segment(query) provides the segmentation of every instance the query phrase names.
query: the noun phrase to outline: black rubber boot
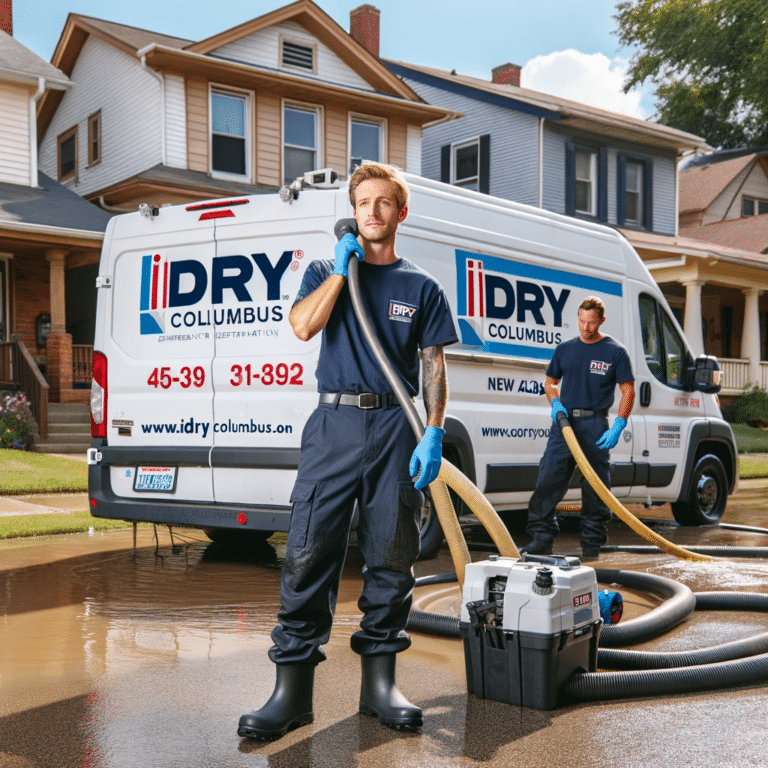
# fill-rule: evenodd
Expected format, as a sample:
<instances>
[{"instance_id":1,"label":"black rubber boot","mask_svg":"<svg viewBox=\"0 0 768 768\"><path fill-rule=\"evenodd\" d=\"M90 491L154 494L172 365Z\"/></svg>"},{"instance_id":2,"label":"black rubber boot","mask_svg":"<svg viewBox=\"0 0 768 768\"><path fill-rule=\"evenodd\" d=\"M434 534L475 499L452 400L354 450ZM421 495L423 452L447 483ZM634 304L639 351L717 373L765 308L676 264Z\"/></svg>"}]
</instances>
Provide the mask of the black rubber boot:
<instances>
[{"instance_id":1,"label":"black rubber boot","mask_svg":"<svg viewBox=\"0 0 768 768\"><path fill-rule=\"evenodd\" d=\"M398 688L395 678L395 667L396 653L372 656L361 656L362 668L362 679L359 711L363 714L378 716L381 723L399 730L415 730L423 725L422 710L410 703Z\"/></svg>"},{"instance_id":2,"label":"black rubber boot","mask_svg":"<svg viewBox=\"0 0 768 768\"><path fill-rule=\"evenodd\" d=\"M285 735L287 731L313 722L314 718L312 702L315 664L299 664L276 665L276 681L275 688L270 698L261 709L243 715L239 721L238 736L266 740L276 739Z\"/></svg>"},{"instance_id":3,"label":"black rubber boot","mask_svg":"<svg viewBox=\"0 0 768 768\"><path fill-rule=\"evenodd\" d=\"M521 555L527 554L536 555L551 555L553 552L552 540L536 539L518 549Z\"/></svg>"}]
</instances>

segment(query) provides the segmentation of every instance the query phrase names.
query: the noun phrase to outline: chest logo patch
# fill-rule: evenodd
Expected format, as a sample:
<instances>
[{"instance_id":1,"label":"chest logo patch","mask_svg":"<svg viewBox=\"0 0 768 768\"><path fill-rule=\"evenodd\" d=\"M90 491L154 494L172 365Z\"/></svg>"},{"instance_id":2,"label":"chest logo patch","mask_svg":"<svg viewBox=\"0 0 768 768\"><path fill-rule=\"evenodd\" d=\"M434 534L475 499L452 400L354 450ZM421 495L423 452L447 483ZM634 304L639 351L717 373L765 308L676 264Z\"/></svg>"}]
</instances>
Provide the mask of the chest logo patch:
<instances>
[{"instance_id":1,"label":"chest logo patch","mask_svg":"<svg viewBox=\"0 0 768 768\"><path fill-rule=\"evenodd\" d=\"M401 322L411 323L417 311L417 307L400 301L390 300L389 309L389 319L394 321Z\"/></svg>"},{"instance_id":2,"label":"chest logo patch","mask_svg":"<svg viewBox=\"0 0 768 768\"><path fill-rule=\"evenodd\" d=\"M603 376L607 375L611 367L611 364L606 362L597 360L590 361L590 374L603 375Z\"/></svg>"}]
</instances>

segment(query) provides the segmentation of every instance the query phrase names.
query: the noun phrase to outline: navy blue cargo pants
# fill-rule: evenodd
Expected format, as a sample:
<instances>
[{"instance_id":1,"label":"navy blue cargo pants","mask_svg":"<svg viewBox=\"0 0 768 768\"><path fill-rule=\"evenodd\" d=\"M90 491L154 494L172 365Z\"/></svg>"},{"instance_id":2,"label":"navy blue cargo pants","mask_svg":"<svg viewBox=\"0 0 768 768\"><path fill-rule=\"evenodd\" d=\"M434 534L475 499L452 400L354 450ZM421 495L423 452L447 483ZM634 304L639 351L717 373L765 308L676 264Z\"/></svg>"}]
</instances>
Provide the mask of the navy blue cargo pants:
<instances>
[{"instance_id":1,"label":"navy blue cargo pants","mask_svg":"<svg viewBox=\"0 0 768 768\"><path fill-rule=\"evenodd\" d=\"M539 473L535 489L528 506L527 531L532 538L541 541L551 540L560 532L555 509L566 494L575 466L575 461L558 424L553 421L545 452L539 464ZM593 489L586 479L582 478L581 485L582 501L580 538L583 549L597 550L607 542L607 525L611 518L610 510ZM610 476L609 451L598 448L595 444L608 427L608 420L604 415L578 418L568 418L582 450L595 472L605 485L610 489Z\"/></svg>"},{"instance_id":2,"label":"navy blue cargo pants","mask_svg":"<svg viewBox=\"0 0 768 768\"><path fill-rule=\"evenodd\" d=\"M324 645L329 639L356 498L359 507L358 544L366 563L362 573L364 586L358 605L364 615L359 630L351 637L352 650L362 655L378 655L404 651L411 643L405 627L411 606L414 581L412 566L418 555L420 543L419 519L425 495L414 488L407 467L417 441L400 406L367 410L350 406L321 404L311 415L304 429L298 475L292 495L292 513L281 583L281 605L269 655L275 664L317 663L325 659Z\"/></svg>"}]
</instances>

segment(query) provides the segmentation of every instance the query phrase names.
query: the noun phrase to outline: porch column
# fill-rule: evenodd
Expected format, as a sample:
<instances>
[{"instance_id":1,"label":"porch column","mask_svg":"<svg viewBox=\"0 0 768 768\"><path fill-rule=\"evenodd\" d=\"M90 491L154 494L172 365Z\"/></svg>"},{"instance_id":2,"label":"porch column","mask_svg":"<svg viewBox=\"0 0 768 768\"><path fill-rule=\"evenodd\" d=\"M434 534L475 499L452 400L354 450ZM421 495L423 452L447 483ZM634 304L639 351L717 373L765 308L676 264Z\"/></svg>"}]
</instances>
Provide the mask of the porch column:
<instances>
[{"instance_id":1,"label":"porch column","mask_svg":"<svg viewBox=\"0 0 768 768\"><path fill-rule=\"evenodd\" d=\"M50 386L49 396L52 402L66 402L73 388L72 364L72 338L66 331L65 286L65 262L67 251L60 249L50 249L46 251L46 259L49 263L49 284L51 319L51 330L47 337L46 349L48 382Z\"/></svg>"},{"instance_id":2,"label":"porch column","mask_svg":"<svg viewBox=\"0 0 768 768\"><path fill-rule=\"evenodd\" d=\"M702 313L701 290L706 281L693 279L683 281L686 291L684 319L684 332L691 346L694 356L698 357L704 353L704 341L702 331Z\"/></svg>"},{"instance_id":3,"label":"porch column","mask_svg":"<svg viewBox=\"0 0 768 768\"><path fill-rule=\"evenodd\" d=\"M759 298L764 290L754 287L742 290L745 296L744 322L742 331L741 350L741 358L749 358L749 379L750 387L758 386L764 387L761 377L761 369L760 362L761 356L760 333Z\"/></svg>"}]
</instances>

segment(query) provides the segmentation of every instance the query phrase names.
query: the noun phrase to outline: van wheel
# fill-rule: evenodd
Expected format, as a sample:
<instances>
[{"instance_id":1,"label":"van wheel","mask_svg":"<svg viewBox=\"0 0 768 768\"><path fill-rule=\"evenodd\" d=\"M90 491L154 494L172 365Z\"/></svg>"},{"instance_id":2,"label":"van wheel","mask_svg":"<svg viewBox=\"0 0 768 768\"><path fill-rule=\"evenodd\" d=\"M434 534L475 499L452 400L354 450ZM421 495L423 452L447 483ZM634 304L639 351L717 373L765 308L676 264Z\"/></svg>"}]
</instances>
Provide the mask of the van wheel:
<instances>
[{"instance_id":1,"label":"van wheel","mask_svg":"<svg viewBox=\"0 0 768 768\"><path fill-rule=\"evenodd\" d=\"M428 488L423 490L425 501L421 509L420 530L420 549L418 560L426 560L435 558L440 550L444 540L444 535Z\"/></svg>"},{"instance_id":2,"label":"van wheel","mask_svg":"<svg viewBox=\"0 0 768 768\"><path fill-rule=\"evenodd\" d=\"M232 547L245 548L261 544L273 535L274 531L267 531L244 529L222 528L204 528L203 531L210 540L216 543Z\"/></svg>"},{"instance_id":3,"label":"van wheel","mask_svg":"<svg viewBox=\"0 0 768 768\"><path fill-rule=\"evenodd\" d=\"M673 515L676 521L682 525L708 525L717 523L725 510L727 498L727 476L723 465L719 458L712 454L706 454L698 460L692 474L686 500L671 503Z\"/></svg>"}]
</instances>

